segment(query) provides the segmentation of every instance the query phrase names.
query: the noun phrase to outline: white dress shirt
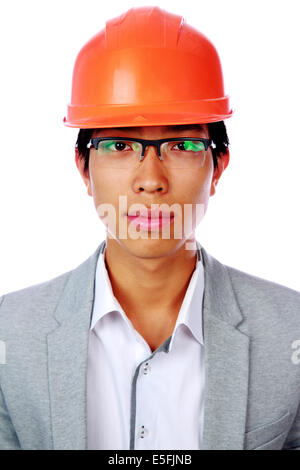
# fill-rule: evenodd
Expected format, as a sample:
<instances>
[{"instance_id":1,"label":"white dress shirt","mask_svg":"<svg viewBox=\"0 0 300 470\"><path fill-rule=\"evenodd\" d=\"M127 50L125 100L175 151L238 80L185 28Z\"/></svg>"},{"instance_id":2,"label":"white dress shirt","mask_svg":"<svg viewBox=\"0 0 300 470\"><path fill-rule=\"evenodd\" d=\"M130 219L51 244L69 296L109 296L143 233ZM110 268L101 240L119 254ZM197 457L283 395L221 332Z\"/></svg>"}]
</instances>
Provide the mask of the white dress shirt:
<instances>
[{"instance_id":1,"label":"white dress shirt","mask_svg":"<svg viewBox=\"0 0 300 470\"><path fill-rule=\"evenodd\" d=\"M98 258L95 283L95 297L91 321L88 350L87 387L87 417L88 449L126 450L201 449L203 430L204 372L204 348L202 326L202 307L204 287L204 272L200 249L197 252L197 262L182 304L172 335L153 353L145 340L135 329L114 295L105 263L105 244Z\"/></svg>"}]
</instances>

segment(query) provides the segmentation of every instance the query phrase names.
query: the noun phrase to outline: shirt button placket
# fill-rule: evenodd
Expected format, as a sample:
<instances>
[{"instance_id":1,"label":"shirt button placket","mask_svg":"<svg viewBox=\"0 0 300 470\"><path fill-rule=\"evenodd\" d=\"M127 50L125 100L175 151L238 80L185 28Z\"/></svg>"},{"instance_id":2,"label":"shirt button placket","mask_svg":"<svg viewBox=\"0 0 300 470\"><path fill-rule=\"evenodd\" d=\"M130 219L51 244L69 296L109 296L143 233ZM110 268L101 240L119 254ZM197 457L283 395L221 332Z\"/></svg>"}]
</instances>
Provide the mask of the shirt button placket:
<instances>
[{"instance_id":1,"label":"shirt button placket","mask_svg":"<svg viewBox=\"0 0 300 470\"><path fill-rule=\"evenodd\" d=\"M148 362L146 362L143 367L143 373L144 375L148 374L149 370L150 372L150 367Z\"/></svg>"},{"instance_id":2,"label":"shirt button placket","mask_svg":"<svg viewBox=\"0 0 300 470\"><path fill-rule=\"evenodd\" d=\"M144 427L146 426L142 425L139 430L138 435L138 437L141 439L143 439L148 435L149 431ZM146 375L150 372L150 368L148 360L147 362L143 364L142 370L142 374L145 375Z\"/></svg>"},{"instance_id":3,"label":"shirt button placket","mask_svg":"<svg viewBox=\"0 0 300 470\"><path fill-rule=\"evenodd\" d=\"M148 430L146 429L144 425L142 425L139 432L139 436L141 439L145 438L148 434Z\"/></svg>"}]
</instances>

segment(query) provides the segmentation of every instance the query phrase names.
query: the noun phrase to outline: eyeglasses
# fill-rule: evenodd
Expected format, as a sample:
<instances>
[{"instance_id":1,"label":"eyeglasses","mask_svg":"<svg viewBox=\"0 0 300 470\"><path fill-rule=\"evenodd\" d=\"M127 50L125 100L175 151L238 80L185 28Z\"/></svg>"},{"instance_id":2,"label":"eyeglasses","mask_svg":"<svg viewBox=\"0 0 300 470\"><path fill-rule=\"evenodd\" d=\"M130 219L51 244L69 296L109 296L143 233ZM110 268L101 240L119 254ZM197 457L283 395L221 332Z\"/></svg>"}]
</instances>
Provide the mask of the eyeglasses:
<instances>
[{"instance_id":1,"label":"eyeglasses","mask_svg":"<svg viewBox=\"0 0 300 470\"><path fill-rule=\"evenodd\" d=\"M169 168L200 168L204 165L208 149L214 145L212 139L184 137L153 140L135 139L120 137L103 137L99 138L92 138L87 145L88 148L94 148L99 156L99 162L103 167L120 169L123 168L134 168L138 166L145 156L145 151L147 146L152 146L156 147L159 159Z\"/></svg>"}]
</instances>

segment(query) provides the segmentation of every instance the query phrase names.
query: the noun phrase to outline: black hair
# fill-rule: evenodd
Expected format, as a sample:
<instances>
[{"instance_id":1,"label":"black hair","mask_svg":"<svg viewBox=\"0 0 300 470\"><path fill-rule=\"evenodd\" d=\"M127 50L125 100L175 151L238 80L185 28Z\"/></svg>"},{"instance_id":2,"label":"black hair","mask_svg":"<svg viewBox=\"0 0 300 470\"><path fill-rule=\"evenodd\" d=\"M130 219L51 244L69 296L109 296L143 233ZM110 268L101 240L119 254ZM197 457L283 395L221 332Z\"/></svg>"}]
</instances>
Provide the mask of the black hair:
<instances>
[{"instance_id":1,"label":"black hair","mask_svg":"<svg viewBox=\"0 0 300 470\"><path fill-rule=\"evenodd\" d=\"M209 136L213 141L216 147L212 148L212 152L214 165L215 168L217 165L217 158L221 156L221 154L226 152L226 150L229 145L229 141L226 128L224 121L219 121L215 122L206 124L208 125ZM94 132L100 129L96 129L80 129L77 138L76 145L78 148L79 157L85 161L84 170L86 172L89 166L89 149L87 146Z\"/></svg>"}]
</instances>

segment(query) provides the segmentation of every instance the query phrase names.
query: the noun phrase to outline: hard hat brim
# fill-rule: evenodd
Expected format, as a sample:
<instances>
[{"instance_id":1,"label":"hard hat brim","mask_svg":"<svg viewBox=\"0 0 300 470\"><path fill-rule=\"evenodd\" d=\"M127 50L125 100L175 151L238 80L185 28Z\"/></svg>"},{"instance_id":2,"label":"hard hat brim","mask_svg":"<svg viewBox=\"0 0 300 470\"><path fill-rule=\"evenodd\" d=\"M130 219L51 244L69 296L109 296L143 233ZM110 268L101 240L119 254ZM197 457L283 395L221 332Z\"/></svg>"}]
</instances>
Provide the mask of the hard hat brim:
<instances>
[{"instance_id":1,"label":"hard hat brim","mask_svg":"<svg viewBox=\"0 0 300 470\"><path fill-rule=\"evenodd\" d=\"M234 112L229 108L229 97L227 96L221 98L190 101L188 103L184 102L160 103L152 103L147 106L109 105L103 106L83 105L68 105L68 110L67 115L64 119L64 124L69 127L78 128L96 128L148 126L156 126L215 122L224 120L230 118Z\"/></svg>"}]
</instances>

